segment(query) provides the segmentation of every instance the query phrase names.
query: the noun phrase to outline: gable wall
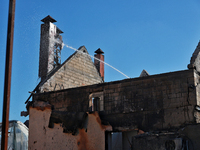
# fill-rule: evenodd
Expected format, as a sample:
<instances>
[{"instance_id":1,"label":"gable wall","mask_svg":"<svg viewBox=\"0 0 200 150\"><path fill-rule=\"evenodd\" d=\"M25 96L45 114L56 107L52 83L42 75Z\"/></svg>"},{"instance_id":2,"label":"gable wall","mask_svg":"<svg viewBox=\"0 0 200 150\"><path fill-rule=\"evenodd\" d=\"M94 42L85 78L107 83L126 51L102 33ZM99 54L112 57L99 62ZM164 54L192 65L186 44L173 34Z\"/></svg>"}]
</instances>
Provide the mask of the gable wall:
<instances>
[{"instance_id":1,"label":"gable wall","mask_svg":"<svg viewBox=\"0 0 200 150\"><path fill-rule=\"evenodd\" d=\"M99 74L91 59L88 55L84 55L81 53L77 53L71 57L52 77L40 87L40 91L42 92L47 91L53 91L70 88L83 86L88 85L96 84L98 83L102 83L102 79Z\"/></svg>"}]
</instances>

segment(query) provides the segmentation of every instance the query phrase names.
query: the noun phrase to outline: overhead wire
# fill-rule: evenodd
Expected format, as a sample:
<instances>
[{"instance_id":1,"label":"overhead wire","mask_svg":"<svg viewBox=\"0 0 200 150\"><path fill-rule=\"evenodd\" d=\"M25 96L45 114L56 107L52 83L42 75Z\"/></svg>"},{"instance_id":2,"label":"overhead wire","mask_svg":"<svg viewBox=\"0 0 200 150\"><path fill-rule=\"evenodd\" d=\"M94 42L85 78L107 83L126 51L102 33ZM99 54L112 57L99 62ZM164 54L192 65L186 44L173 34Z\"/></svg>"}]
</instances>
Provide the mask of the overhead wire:
<instances>
[{"instance_id":1,"label":"overhead wire","mask_svg":"<svg viewBox=\"0 0 200 150\"><path fill-rule=\"evenodd\" d=\"M67 46L66 47L78 52L83 54L86 55L87 55L101 62L115 70L127 78L131 78L114 67L104 61L101 60L93 56L78 50L77 49L70 46L66 44L63 44L63 46Z\"/></svg>"}]
</instances>

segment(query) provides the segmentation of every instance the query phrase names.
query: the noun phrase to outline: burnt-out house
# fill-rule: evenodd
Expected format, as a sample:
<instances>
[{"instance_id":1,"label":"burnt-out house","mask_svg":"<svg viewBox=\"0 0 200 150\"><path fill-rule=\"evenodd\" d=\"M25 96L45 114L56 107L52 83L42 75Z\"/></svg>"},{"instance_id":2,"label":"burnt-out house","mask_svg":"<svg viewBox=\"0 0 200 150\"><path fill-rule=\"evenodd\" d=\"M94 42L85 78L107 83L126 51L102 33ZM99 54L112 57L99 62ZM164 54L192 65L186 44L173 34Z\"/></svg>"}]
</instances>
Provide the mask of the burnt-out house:
<instances>
[{"instance_id":1,"label":"burnt-out house","mask_svg":"<svg viewBox=\"0 0 200 150\"><path fill-rule=\"evenodd\" d=\"M41 25L41 33L39 75L41 81L31 94L33 101L27 100L27 112L29 115L29 149L49 149L90 150L142 150L146 149L151 150L198 150L200 146L200 84L200 43L197 47L192 56L187 70L173 72L155 75L149 75L145 70L141 73L140 77L111 82L104 82L104 67L102 61L104 61L103 51L99 48L96 52L95 57L98 58L94 63L88 55L87 49L83 46L81 47L65 61L61 65L59 54L62 47L62 31L52 23L56 22L52 17L48 16L42 20L45 23Z\"/></svg>"}]
</instances>

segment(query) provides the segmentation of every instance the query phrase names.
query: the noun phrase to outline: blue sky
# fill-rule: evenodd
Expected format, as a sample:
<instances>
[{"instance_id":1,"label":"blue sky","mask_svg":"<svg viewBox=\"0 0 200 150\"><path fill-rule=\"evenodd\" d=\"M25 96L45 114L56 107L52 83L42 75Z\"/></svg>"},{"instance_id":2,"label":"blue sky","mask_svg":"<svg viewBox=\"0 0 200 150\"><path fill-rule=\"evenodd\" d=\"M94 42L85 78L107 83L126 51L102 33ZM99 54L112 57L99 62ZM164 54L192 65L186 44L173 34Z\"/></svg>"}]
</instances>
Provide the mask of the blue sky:
<instances>
[{"instance_id":1,"label":"blue sky","mask_svg":"<svg viewBox=\"0 0 200 150\"><path fill-rule=\"evenodd\" d=\"M48 15L52 16L58 22L54 23L65 33L62 34L64 43L76 48L85 45L90 55L94 55L94 51L100 48L105 52L105 62L117 68L128 76L132 78L138 77L143 69L147 70L150 75L187 69L187 65L190 61L190 58L200 39L200 1L195 0L191 1L183 0L170 1L150 0L111 0L107 1L85 0L78 0L74 1L64 0L57 1L49 0L20 1L16 0L15 28L14 37L12 76L10 111L10 120L19 120L23 122L29 118L20 117L20 112L25 110L25 102L29 95L28 91L32 91L39 82L38 73L39 60L40 28L41 20ZM0 7L0 53L0 67L1 71L0 76L0 123L2 119L3 91L5 64L6 43L7 33L8 9L8 1L2 0ZM105 82L125 79L125 77L107 66L105 68ZM61 58L63 63L74 51L65 47L62 51Z\"/></svg>"}]
</instances>

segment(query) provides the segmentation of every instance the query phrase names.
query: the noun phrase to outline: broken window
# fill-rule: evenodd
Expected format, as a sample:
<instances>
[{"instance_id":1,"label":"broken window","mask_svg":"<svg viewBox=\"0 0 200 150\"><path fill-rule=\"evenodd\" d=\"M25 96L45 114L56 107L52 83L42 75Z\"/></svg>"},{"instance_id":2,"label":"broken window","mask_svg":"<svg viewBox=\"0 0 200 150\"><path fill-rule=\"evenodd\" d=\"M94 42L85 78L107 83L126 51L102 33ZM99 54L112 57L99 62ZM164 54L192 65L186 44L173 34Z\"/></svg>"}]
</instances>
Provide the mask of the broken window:
<instances>
[{"instance_id":1,"label":"broken window","mask_svg":"<svg viewBox=\"0 0 200 150\"><path fill-rule=\"evenodd\" d=\"M93 107L93 111L99 111L100 109L100 104L99 106L100 98L98 97L94 97L96 98L92 98Z\"/></svg>"},{"instance_id":2,"label":"broken window","mask_svg":"<svg viewBox=\"0 0 200 150\"><path fill-rule=\"evenodd\" d=\"M103 94L103 92L98 92L90 94L89 99L89 111L103 111L104 109Z\"/></svg>"}]
</instances>

